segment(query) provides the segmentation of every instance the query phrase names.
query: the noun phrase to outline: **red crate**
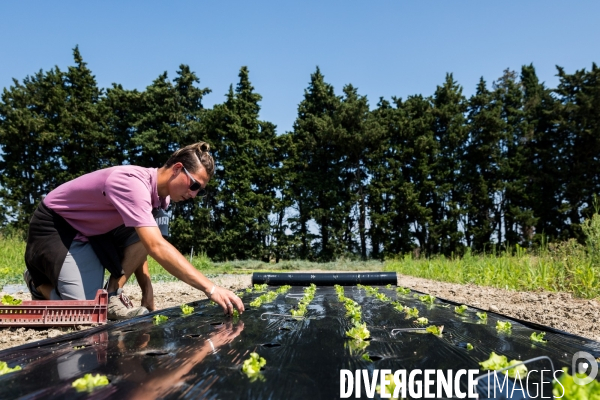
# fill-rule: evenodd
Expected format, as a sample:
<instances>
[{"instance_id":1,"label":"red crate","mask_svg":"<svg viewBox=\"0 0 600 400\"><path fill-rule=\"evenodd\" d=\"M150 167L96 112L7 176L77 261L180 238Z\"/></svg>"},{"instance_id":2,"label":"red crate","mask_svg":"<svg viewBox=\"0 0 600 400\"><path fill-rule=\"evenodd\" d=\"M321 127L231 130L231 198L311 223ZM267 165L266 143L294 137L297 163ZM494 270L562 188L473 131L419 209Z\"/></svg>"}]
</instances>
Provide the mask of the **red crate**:
<instances>
[{"instance_id":1,"label":"red crate","mask_svg":"<svg viewBox=\"0 0 600 400\"><path fill-rule=\"evenodd\" d=\"M108 294L106 290L99 289L94 300L60 300L24 301L19 305L15 305L7 306L0 304L0 327L43 326L65 326L99 324L106 324L107 320L107 314Z\"/></svg>"}]
</instances>

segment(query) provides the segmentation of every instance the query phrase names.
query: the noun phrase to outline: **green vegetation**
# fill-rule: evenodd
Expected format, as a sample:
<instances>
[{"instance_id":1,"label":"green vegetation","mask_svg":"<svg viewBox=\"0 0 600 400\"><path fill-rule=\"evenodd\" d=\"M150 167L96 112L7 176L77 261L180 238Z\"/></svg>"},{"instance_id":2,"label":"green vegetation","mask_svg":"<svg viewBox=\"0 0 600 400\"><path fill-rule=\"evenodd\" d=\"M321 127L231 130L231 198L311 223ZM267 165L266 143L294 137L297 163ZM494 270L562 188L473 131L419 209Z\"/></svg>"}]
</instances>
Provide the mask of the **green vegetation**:
<instances>
[{"instance_id":1,"label":"green vegetation","mask_svg":"<svg viewBox=\"0 0 600 400\"><path fill-rule=\"evenodd\" d=\"M183 314L184 315L189 315L193 313L194 311L194 307L190 306L186 304L182 304L180 307Z\"/></svg>"},{"instance_id":2,"label":"green vegetation","mask_svg":"<svg viewBox=\"0 0 600 400\"><path fill-rule=\"evenodd\" d=\"M479 320L485 323L487 323L487 313L485 312L476 312L476 316L480 319Z\"/></svg>"},{"instance_id":3,"label":"green vegetation","mask_svg":"<svg viewBox=\"0 0 600 400\"><path fill-rule=\"evenodd\" d=\"M309 287L304 287L304 294L300 301L295 309L290 310L290 314L295 317L302 317L306 314L308 304L313 300L317 288L315 284L311 283Z\"/></svg>"},{"instance_id":4,"label":"green vegetation","mask_svg":"<svg viewBox=\"0 0 600 400\"><path fill-rule=\"evenodd\" d=\"M209 108L202 105L211 89L200 86L200 79L188 65L181 65L172 77L162 72L142 90L129 90L116 83L109 88L100 88L77 46L73 51L73 64L64 69L35 70L28 76L17 77L0 95L0 226L6 232L25 232L32 213L43 196L60 184L88 172L115 165L161 166L175 148L203 139L210 144L218 166L206 198L173 205L171 227L173 242L182 253L205 252L211 260L306 260L328 262L338 259L382 259L410 253L428 257L457 255L509 248L516 243L526 248L573 238L584 244L588 226L584 221L594 213L594 195L600 193L600 113L600 69L594 63L591 69L568 73L557 67L557 85L554 89L539 81L533 65L523 65L518 72L508 70L488 83L482 78L468 98L451 73L430 93L370 100L350 83L336 90L318 67L307 78L307 86L296 109L297 116L290 132L278 132L276 125L260 118L262 96L253 88L248 67L240 66L239 73L221 101ZM600 255L600 245L595 245L593 254Z\"/></svg>"},{"instance_id":5,"label":"green vegetation","mask_svg":"<svg viewBox=\"0 0 600 400\"><path fill-rule=\"evenodd\" d=\"M442 336L442 334L444 326L439 326L431 325L426 328L426 332L432 333L434 335L440 337L438 336Z\"/></svg>"},{"instance_id":6,"label":"green vegetation","mask_svg":"<svg viewBox=\"0 0 600 400\"><path fill-rule=\"evenodd\" d=\"M536 342L542 343L546 343L548 341L544 339L546 332L538 332L540 333L533 332L530 337L531 341Z\"/></svg>"},{"instance_id":7,"label":"green vegetation","mask_svg":"<svg viewBox=\"0 0 600 400\"><path fill-rule=\"evenodd\" d=\"M2 375L13 372L21 370L21 367L19 366L18 365L12 368L8 367L8 365L6 362L2 361L0 361L0 375Z\"/></svg>"},{"instance_id":8,"label":"green vegetation","mask_svg":"<svg viewBox=\"0 0 600 400\"><path fill-rule=\"evenodd\" d=\"M0 234L0 286L10 283L23 283L23 272L25 269L24 257L26 244L22 238L17 236L12 236L4 237Z\"/></svg>"},{"instance_id":9,"label":"green vegetation","mask_svg":"<svg viewBox=\"0 0 600 400\"><path fill-rule=\"evenodd\" d=\"M363 341L369 338L370 338L370 333L366 326L366 323L355 323L355 324L351 329L346 332L346 335L354 340L359 341Z\"/></svg>"},{"instance_id":10,"label":"green vegetation","mask_svg":"<svg viewBox=\"0 0 600 400\"><path fill-rule=\"evenodd\" d=\"M0 301L3 305L9 305L7 306L16 305L20 305L22 302L23 301L19 299L15 299L13 296L9 295L4 295Z\"/></svg>"},{"instance_id":11,"label":"green vegetation","mask_svg":"<svg viewBox=\"0 0 600 400\"><path fill-rule=\"evenodd\" d=\"M261 368L263 368L266 364L266 360L255 352L250 353L250 357L243 362L242 371L247 375L251 382L253 382L257 380L264 381L264 377L261 372Z\"/></svg>"},{"instance_id":12,"label":"green vegetation","mask_svg":"<svg viewBox=\"0 0 600 400\"><path fill-rule=\"evenodd\" d=\"M600 296L600 259L596 259L595 249L598 244L595 239L584 246L572 240L550 245L535 251L529 251L519 246L514 246L514 252L503 252L499 254L487 254L475 255L468 252L462 257L449 257L437 256L429 258L415 258L411 255L388 260L385 264L384 271L395 271L403 274L452 283L467 283L508 289L529 291L543 289L542 290L572 292L576 297L593 298ZM600 219L595 217L594 224Z\"/></svg>"},{"instance_id":13,"label":"green vegetation","mask_svg":"<svg viewBox=\"0 0 600 400\"><path fill-rule=\"evenodd\" d=\"M563 367L563 372L558 379L553 382L553 394L556 398L560 398L564 400L569 400L596 399L600 398L600 383L595 379L586 385L582 385L575 383L574 378L567 372L567 368ZM576 374L579 379L586 379L586 374Z\"/></svg>"},{"instance_id":14,"label":"green vegetation","mask_svg":"<svg viewBox=\"0 0 600 400\"><path fill-rule=\"evenodd\" d=\"M511 333L512 331L512 326L511 322L507 321L497 321L496 324L496 328L498 332Z\"/></svg>"},{"instance_id":15,"label":"green vegetation","mask_svg":"<svg viewBox=\"0 0 600 400\"><path fill-rule=\"evenodd\" d=\"M462 315L464 315L466 311L468 308L468 306L464 305L456 306L454 309L455 313Z\"/></svg>"},{"instance_id":16,"label":"green vegetation","mask_svg":"<svg viewBox=\"0 0 600 400\"><path fill-rule=\"evenodd\" d=\"M166 322L169 318L166 316L157 314L153 316L153 323L156 325L162 324L162 323Z\"/></svg>"},{"instance_id":17,"label":"green vegetation","mask_svg":"<svg viewBox=\"0 0 600 400\"><path fill-rule=\"evenodd\" d=\"M78 379L73 382L72 385L78 392L92 392L95 388L104 386L109 384L108 378L106 376L98 374L94 375L90 374L85 374L84 377Z\"/></svg>"},{"instance_id":18,"label":"green vegetation","mask_svg":"<svg viewBox=\"0 0 600 400\"><path fill-rule=\"evenodd\" d=\"M512 360L509 362L506 356L496 354L495 352L491 352L489 359L479 363L483 370L498 370L514 365L519 364L522 362L518 360ZM508 375L509 377L514 378L518 375L522 379L527 376L527 367L523 364L519 365L519 366L503 371L503 373Z\"/></svg>"}]
</instances>

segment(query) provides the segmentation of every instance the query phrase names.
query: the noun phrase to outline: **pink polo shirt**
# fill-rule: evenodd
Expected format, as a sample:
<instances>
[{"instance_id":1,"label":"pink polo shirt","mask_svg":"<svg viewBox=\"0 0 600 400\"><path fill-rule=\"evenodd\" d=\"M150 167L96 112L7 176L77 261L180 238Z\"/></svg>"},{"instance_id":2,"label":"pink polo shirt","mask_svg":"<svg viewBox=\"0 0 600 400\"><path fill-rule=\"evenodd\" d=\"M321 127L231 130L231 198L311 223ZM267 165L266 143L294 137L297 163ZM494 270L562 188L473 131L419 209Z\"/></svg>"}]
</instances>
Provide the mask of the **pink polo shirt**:
<instances>
[{"instance_id":1,"label":"pink polo shirt","mask_svg":"<svg viewBox=\"0 0 600 400\"><path fill-rule=\"evenodd\" d=\"M49 193L43 201L45 205L60 215L74 228L80 233L75 239L86 241L85 237L103 234L123 224L128 227L158 226L152 214L153 208L161 207L166 210L170 201L169 197L163 199L158 197L157 188L157 169L127 165L111 167L86 174L61 185Z\"/></svg>"}]
</instances>

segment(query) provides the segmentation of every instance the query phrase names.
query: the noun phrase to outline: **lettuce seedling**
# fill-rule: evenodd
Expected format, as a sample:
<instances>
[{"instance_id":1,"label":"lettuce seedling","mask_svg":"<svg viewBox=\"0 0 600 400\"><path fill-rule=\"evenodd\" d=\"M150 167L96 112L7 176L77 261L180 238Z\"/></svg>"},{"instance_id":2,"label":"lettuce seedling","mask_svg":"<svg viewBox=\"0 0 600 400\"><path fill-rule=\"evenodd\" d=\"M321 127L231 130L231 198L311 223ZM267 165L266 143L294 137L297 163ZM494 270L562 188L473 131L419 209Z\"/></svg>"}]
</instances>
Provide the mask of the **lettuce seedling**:
<instances>
[{"instance_id":1,"label":"lettuce seedling","mask_svg":"<svg viewBox=\"0 0 600 400\"><path fill-rule=\"evenodd\" d=\"M508 321L497 321L496 325L496 329L500 332L509 333L512 331L512 324Z\"/></svg>"},{"instance_id":2,"label":"lettuce seedling","mask_svg":"<svg viewBox=\"0 0 600 400\"><path fill-rule=\"evenodd\" d=\"M487 323L487 313L485 312L477 312L476 314L479 319L484 322Z\"/></svg>"},{"instance_id":3,"label":"lettuce seedling","mask_svg":"<svg viewBox=\"0 0 600 400\"><path fill-rule=\"evenodd\" d=\"M436 336L442 336L442 331L443 333L444 325L440 326L430 325L432 326L428 326L426 329L427 332L431 333Z\"/></svg>"},{"instance_id":4,"label":"lettuce seedling","mask_svg":"<svg viewBox=\"0 0 600 400\"><path fill-rule=\"evenodd\" d=\"M394 391L396 390L396 384L394 380L394 376L391 374L386 374L385 376L385 380L391 382L382 388L380 384L376 386L376 390L379 394L381 398L393 398Z\"/></svg>"},{"instance_id":5,"label":"lettuce seedling","mask_svg":"<svg viewBox=\"0 0 600 400\"><path fill-rule=\"evenodd\" d=\"M391 284L387 284L385 287L388 289L391 289L392 287L392 285Z\"/></svg>"},{"instance_id":6,"label":"lettuce seedling","mask_svg":"<svg viewBox=\"0 0 600 400\"><path fill-rule=\"evenodd\" d=\"M291 288L291 286L289 285L284 285L280 287L275 291L278 294L284 294L288 292Z\"/></svg>"},{"instance_id":7,"label":"lettuce seedling","mask_svg":"<svg viewBox=\"0 0 600 400\"><path fill-rule=\"evenodd\" d=\"M419 314L419 312L417 308L415 307L413 308L405 307L404 310L406 312L407 316L407 318L417 318Z\"/></svg>"},{"instance_id":8,"label":"lettuce seedling","mask_svg":"<svg viewBox=\"0 0 600 400\"><path fill-rule=\"evenodd\" d=\"M538 333L533 332L530 337L531 341L536 342L542 343L546 343L548 341L544 339L546 332L542 332Z\"/></svg>"},{"instance_id":9,"label":"lettuce seedling","mask_svg":"<svg viewBox=\"0 0 600 400\"><path fill-rule=\"evenodd\" d=\"M419 298L422 302L430 304L434 304L436 298L434 296L427 294L425 295L419 296Z\"/></svg>"},{"instance_id":10,"label":"lettuce seedling","mask_svg":"<svg viewBox=\"0 0 600 400\"><path fill-rule=\"evenodd\" d=\"M421 317L416 319L416 323L420 325L427 325L429 321L428 322L428 318L424 317Z\"/></svg>"},{"instance_id":11,"label":"lettuce seedling","mask_svg":"<svg viewBox=\"0 0 600 400\"><path fill-rule=\"evenodd\" d=\"M183 314L185 315L189 315L193 313L194 311L194 307L192 307L186 304L182 304L180 307Z\"/></svg>"},{"instance_id":12,"label":"lettuce seedling","mask_svg":"<svg viewBox=\"0 0 600 400\"><path fill-rule=\"evenodd\" d=\"M473 346L471 343L467 343L466 346L466 348L468 351L473 350L474 347Z\"/></svg>"},{"instance_id":13,"label":"lettuce seedling","mask_svg":"<svg viewBox=\"0 0 600 400\"><path fill-rule=\"evenodd\" d=\"M370 341L349 340L347 343L348 346L351 354L355 354L359 353L364 352L369 345L370 345Z\"/></svg>"},{"instance_id":14,"label":"lettuce seedling","mask_svg":"<svg viewBox=\"0 0 600 400\"><path fill-rule=\"evenodd\" d=\"M355 340L362 341L369 338L370 337L370 333L367 328L365 323L359 324L361 323L356 323L355 326L348 331L346 333L347 336Z\"/></svg>"},{"instance_id":15,"label":"lettuce seedling","mask_svg":"<svg viewBox=\"0 0 600 400\"><path fill-rule=\"evenodd\" d=\"M396 301L391 303L395 310L399 311L400 312L404 312L405 308L405 306L401 304L402 303Z\"/></svg>"},{"instance_id":16,"label":"lettuce seedling","mask_svg":"<svg viewBox=\"0 0 600 400\"><path fill-rule=\"evenodd\" d=\"M399 287L396 289L398 294L405 295L410 293L410 289L402 287Z\"/></svg>"},{"instance_id":17,"label":"lettuce seedling","mask_svg":"<svg viewBox=\"0 0 600 400\"><path fill-rule=\"evenodd\" d=\"M356 306L346 307L347 311L346 316L354 321L359 321L361 318L361 307L357 304Z\"/></svg>"},{"instance_id":18,"label":"lettuce seedling","mask_svg":"<svg viewBox=\"0 0 600 400\"><path fill-rule=\"evenodd\" d=\"M167 321L168 319L168 317L163 315L155 315L153 318L154 324L157 325L158 325Z\"/></svg>"},{"instance_id":19,"label":"lettuce seedling","mask_svg":"<svg viewBox=\"0 0 600 400\"><path fill-rule=\"evenodd\" d=\"M95 375L89 374L85 374L84 377L78 379L73 382L72 385L78 392L92 392L95 388L105 386L109 384L108 378L106 376L98 374L94 376Z\"/></svg>"},{"instance_id":20,"label":"lettuce seedling","mask_svg":"<svg viewBox=\"0 0 600 400\"><path fill-rule=\"evenodd\" d=\"M563 367L563 372L558 379L553 381L553 394L555 398L560 398L565 400L596 399L600 399L600 383L595 379L585 385L580 385L576 383L571 375L567 373L567 368ZM587 376L584 374L577 374L576 376L583 379Z\"/></svg>"},{"instance_id":21,"label":"lettuce seedling","mask_svg":"<svg viewBox=\"0 0 600 400\"><path fill-rule=\"evenodd\" d=\"M361 358L366 361L371 362L373 361L370 358L368 353L364 353Z\"/></svg>"},{"instance_id":22,"label":"lettuce seedling","mask_svg":"<svg viewBox=\"0 0 600 400\"><path fill-rule=\"evenodd\" d=\"M367 295L373 296L377 294L379 289L378 288L374 288L369 286L366 286L364 287L367 293Z\"/></svg>"},{"instance_id":23,"label":"lettuce seedling","mask_svg":"<svg viewBox=\"0 0 600 400\"><path fill-rule=\"evenodd\" d=\"M2 297L1 302L3 305L10 306L20 305L22 302L22 300L14 298L13 296L7 294Z\"/></svg>"},{"instance_id":24,"label":"lettuce seedling","mask_svg":"<svg viewBox=\"0 0 600 400\"><path fill-rule=\"evenodd\" d=\"M250 306L253 307L260 307L262 305L262 301L260 297L257 298L249 303Z\"/></svg>"},{"instance_id":25,"label":"lettuce seedling","mask_svg":"<svg viewBox=\"0 0 600 400\"><path fill-rule=\"evenodd\" d=\"M375 293L374 296L375 297L379 300L383 302L390 302L391 300L391 298L387 297L385 294L381 293Z\"/></svg>"},{"instance_id":26,"label":"lettuce seedling","mask_svg":"<svg viewBox=\"0 0 600 400\"><path fill-rule=\"evenodd\" d=\"M261 373L261 368L266 365L266 360L262 357L259 356L256 352L252 352L249 359L247 359L243 362L242 371L247 375L251 382L258 380L264 381L264 377Z\"/></svg>"},{"instance_id":27,"label":"lettuce seedling","mask_svg":"<svg viewBox=\"0 0 600 400\"><path fill-rule=\"evenodd\" d=\"M259 307L264 303L268 303L274 300L278 295L279 294L275 291L271 291L263 294L256 298L256 299L249 303L251 307Z\"/></svg>"},{"instance_id":28,"label":"lettuce seedling","mask_svg":"<svg viewBox=\"0 0 600 400\"><path fill-rule=\"evenodd\" d=\"M464 314L468 308L468 306L464 305L459 305L461 306L456 306L454 309L455 313L462 315L464 315Z\"/></svg>"},{"instance_id":29,"label":"lettuce seedling","mask_svg":"<svg viewBox=\"0 0 600 400\"><path fill-rule=\"evenodd\" d=\"M267 290L268 285L266 283L264 284L254 284L253 287L253 291L256 292L263 292Z\"/></svg>"},{"instance_id":30,"label":"lettuce seedling","mask_svg":"<svg viewBox=\"0 0 600 400\"><path fill-rule=\"evenodd\" d=\"M483 361L479 363L483 370L498 370L514 365L521 363L522 362L518 360L514 360L508 361L506 356L499 355L492 351L488 360ZM509 369L502 372L512 378L515 378L518 372L520 378L526 377L527 373L527 368L523 363L517 367Z\"/></svg>"},{"instance_id":31,"label":"lettuce seedling","mask_svg":"<svg viewBox=\"0 0 600 400\"><path fill-rule=\"evenodd\" d=\"M21 367L19 366L18 365L12 368L8 367L8 365L6 362L0 361L0 376L5 374L21 370Z\"/></svg>"}]
</instances>

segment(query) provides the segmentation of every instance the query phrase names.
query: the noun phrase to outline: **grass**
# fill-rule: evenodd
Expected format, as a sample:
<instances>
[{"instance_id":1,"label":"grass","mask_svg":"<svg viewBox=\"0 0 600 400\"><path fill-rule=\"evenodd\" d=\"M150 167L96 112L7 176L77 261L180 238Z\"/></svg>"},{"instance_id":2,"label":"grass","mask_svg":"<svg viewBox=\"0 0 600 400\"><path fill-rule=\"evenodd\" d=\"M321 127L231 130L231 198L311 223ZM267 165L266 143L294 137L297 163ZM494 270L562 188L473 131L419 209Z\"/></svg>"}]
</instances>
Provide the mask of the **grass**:
<instances>
[{"instance_id":1,"label":"grass","mask_svg":"<svg viewBox=\"0 0 600 400\"><path fill-rule=\"evenodd\" d=\"M15 283L22 283L23 279L22 275L25 268L24 256L26 244L22 239L14 237L4 237L0 236L0 290L4 284Z\"/></svg>"},{"instance_id":2,"label":"grass","mask_svg":"<svg viewBox=\"0 0 600 400\"><path fill-rule=\"evenodd\" d=\"M584 247L572 240L532 252L517 246L514 252L507 252L497 255L474 255L467 253L464 257L456 258L437 257L416 259L409 255L386 261L384 270L394 271L407 275L447 282L464 284L469 283L506 289L530 291L540 290L571 292L575 297L595 298L600 296L600 265L588 253Z\"/></svg>"},{"instance_id":3,"label":"grass","mask_svg":"<svg viewBox=\"0 0 600 400\"><path fill-rule=\"evenodd\" d=\"M325 263L317 263L305 261L282 261L276 264L250 260L242 261L213 262L205 254L193 257L192 264L206 275L210 277L225 273L230 274L248 274L254 272L277 272L318 270L329 271L394 271L407 275L454 283L470 283L507 289L530 291L534 290L563 291L582 298L600 298L600 252L593 248L581 246L572 240L567 242L547 246L537 251L528 251L517 246L514 251L497 254L476 255L468 253L462 257L436 257L415 259L410 254L381 262L375 261L356 261L341 259L335 262ZM22 283L22 273L25 268L23 256L26 244L20 239L8 237L0 237L0 290L4 284ZM149 268L154 281L173 281L177 279L170 275L154 260L149 257Z\"/></svg>"}]
</instances>

